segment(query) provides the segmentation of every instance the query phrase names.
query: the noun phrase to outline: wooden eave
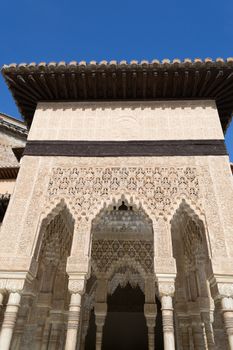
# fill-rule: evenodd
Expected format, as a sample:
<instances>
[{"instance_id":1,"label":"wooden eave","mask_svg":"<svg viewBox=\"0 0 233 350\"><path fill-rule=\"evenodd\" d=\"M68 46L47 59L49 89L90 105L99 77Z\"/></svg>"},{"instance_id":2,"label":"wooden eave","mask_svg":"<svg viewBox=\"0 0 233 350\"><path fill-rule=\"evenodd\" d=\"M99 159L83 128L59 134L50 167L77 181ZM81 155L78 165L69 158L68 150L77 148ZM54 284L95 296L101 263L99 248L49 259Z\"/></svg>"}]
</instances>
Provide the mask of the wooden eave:
<instances>
[{"instance_id":1,"label":"wooden eave","mask_svg":"<svg viewBox=\"0 0 233 350\"><path fill-rule=\"evenodd\" d=\"M89 63L73 61L69 63L62 62L58 63L20 64L3 65L2 73L9 88L26 122L30 126L38 102L43 101L87 101L110 100L159 100L178 99L182 100L189 99L211 99L216 101L222 126L225 132L230 121L233 108L233 58L212 60L208 58L203 61L199 59L192 61L188 59L181 61L177 59L170 61L166 59L162 61L154 60L150 62L144 60L140 62L134 61L129 62L123 61L118 63L114 61L97 63L93 60Z\"/></svg>"},{"instance_id":2,"label":"wooden eave","mask_svg":"<svg viewBox=\"0 0 233 350\"><path fill-rule=\"evenodd\" d=\"M0 180L5 179L16 179L18 174L19 168L20 167L0 167Z\"/></svg>"}]
</instances>

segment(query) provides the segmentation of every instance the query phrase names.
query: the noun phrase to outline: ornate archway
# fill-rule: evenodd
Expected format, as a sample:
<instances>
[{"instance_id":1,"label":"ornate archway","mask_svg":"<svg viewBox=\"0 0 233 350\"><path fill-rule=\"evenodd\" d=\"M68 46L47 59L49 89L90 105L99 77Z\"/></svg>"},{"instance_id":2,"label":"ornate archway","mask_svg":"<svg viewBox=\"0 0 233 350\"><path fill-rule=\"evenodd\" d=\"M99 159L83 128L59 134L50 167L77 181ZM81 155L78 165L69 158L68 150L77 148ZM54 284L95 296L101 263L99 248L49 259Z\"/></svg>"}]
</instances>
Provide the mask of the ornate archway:
<instances>
[{"instance_id":1,"label":"ornate archway","mask_svg":"<svg viewBox=\"0 0 233 350\"><path fill-rule=\"evenodd\" d=\"M174 215L171 221L171 228L174 258L176 259L177 271L177 275L175 287L174 308L177 322L176 326L177 330L177 346L187 350L191 348L198 349L216 349L216 345L213 326L215 305L212 298L208 279L211 273L210 268L210 260L211 256L205 224L189 205L183 200Z\"/></svg>"},{"instance_id":2,"label":"ornate archway","mask_svg":"<svg viewBox=\"0 0 233 350\"><path fill-rule=\"evenodd\" d=\"M96 328L96 348L100 349L103 342L103 348L109 345L109 337L104 333L103 329L111 333L109 329L109 321L104 329L106 314L108 319L112 317L110 304L113 296L117 291L117 294L131 291L134 296L136 292L136 297L142 295L144 300L141 304L141 309L138 318L140 324L144 322L145 329L149 328L150 336L149 338L146 330L144 344L148 349L148 341L151 343L150 348L154 345L154 329L156 314L155 293L153 228L152 222L141 206L128 201L123 195L121 198L102 209L93 221L92 226L91 270L91 274L96 280L96 288L94 294L94 308ZM145 306L149 303L154 305L154 324L148 323L148 317ZM90 344L90 338L86 341ZM92 337L93 335L93 324L92 326ZM150 311L150 321L152 316ZM117 307L121 308L120 303Z\"/></svg>"},{"instance_id":3,"label":"ornate archway","mask_svg":"<svg viewBox=\"0 0 233 350\"><path fill-rule=\"evenodd\" d=\"M26 285L22 297L22 303L17 321L12 343L12 349L23 349L36 348L34 349L50 348L63 349L65 342L67 315L69 307L68 276L66 272L67 259L70 255L73 237L74 225L74 220L64 201L60 201L46 216L42 218L34 251L34 257L37 268L36 277L33 281L32 285Z\"/></svg>"}]
</instances>

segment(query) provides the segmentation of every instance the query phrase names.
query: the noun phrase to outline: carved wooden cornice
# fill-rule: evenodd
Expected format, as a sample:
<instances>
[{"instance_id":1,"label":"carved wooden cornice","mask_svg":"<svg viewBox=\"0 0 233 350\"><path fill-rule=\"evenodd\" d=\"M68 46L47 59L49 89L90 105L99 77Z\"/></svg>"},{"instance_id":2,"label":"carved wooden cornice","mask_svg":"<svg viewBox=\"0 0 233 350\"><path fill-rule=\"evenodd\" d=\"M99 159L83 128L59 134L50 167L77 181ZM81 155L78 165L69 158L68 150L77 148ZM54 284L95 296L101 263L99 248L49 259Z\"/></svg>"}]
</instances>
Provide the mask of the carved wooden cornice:
<instances>
[{"instance_id":1,"label":"carved wooden cornice","mask_svg":"<svg viewBox=\"0 0 233 350\"><path fill-rule=\"evenodd\" d=\"M69 63L61 62L18 64L3 65L2 73L8 86L12 93L19 108L27 123L31 124L34 112L39 101L61 101L136 100L199 99L210 99L216 101L223 129L225 131L230 120L233 109L233 57L226 60L219 58L213 61L208 57L204 60L198 59L191 60L187 59L182 60L176 59L172 61L165 59L161 62L157 60L148 61L144 60L140 62L136 61L127 62L105 61L87 63L83 61L79 62L73 61Z\"/></svg>"},{"instance_id":2,"label":"carved wooden cornice","mask_svg":"<svg viewBox=\"0 0 233 350\"><path fill-rule=\"evenodd\" d=\"M17 119L17 123L14 122L14 118L2 113L0 113L0 130L3 130L18 137L18 138L26 140L27 138L28 132L26 127L22 122L20 126L19 123L20 123ZM11 121L12 119L12 123Z\"/></svg>"}]
</instances>

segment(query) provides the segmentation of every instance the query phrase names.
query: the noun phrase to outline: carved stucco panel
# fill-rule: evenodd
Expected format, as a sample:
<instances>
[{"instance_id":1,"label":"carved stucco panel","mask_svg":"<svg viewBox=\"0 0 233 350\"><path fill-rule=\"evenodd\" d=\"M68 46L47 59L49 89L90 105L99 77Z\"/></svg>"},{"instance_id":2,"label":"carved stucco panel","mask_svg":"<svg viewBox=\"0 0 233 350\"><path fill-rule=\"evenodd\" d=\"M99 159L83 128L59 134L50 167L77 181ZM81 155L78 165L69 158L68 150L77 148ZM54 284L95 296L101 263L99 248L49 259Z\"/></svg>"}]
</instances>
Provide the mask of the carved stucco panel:
<instances>
[{"instance_id":1,"label":"carved stucco panel","mask_svg":"<svg viewBox=\"0 0 233 350\"><path fill-rule=\"evenodd\" d=\"M211 255L220 256L226 256L227 253L223 228L225 223L221 222L220 214L220 210L217 203L216 195L213 181L208 167L204 166L202 169L201 176L199 177L199 181L203 195L203 206L205 209L206 224L206 229L209 233L207 239L210 239Z\"/></svg>"},{"instance_id":2,"label":"carved stucco panel","mask_svg":"<svg viewBox=\"0 0 233 350\"><path fill-rule=\"evenodd\" d=\"M111 200L111 198L124 195L132 196L139 201L141 201L146 209L147 213L154 217L166 217L180 198L186 198L190 201L200 205L200 192L198 175L196 168L192 167L124 167L95 168L90 167L86 168L54 168L49 182L48 193L49 199L60 197L67 198L72 201L76 211L81 215L88 215L94 217L98 212L103 204Z\"/></svg>"}]
</instances>

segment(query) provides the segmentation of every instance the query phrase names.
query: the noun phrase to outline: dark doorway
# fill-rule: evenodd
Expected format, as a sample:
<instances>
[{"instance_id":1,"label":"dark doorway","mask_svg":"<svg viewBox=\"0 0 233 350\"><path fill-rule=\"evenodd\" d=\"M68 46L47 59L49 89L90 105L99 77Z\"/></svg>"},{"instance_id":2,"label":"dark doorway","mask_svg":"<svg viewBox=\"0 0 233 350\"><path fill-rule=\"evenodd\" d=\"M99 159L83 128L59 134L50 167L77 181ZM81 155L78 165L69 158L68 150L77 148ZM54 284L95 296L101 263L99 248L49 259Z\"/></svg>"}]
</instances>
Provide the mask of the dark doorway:
<instances>
[{"instance_id":1,"label":"dark doorway","mask_svg":"<svg viewBox=\"0 0 233 350\"><path fill-rule=\"evenodd\" d=\"M112 296L108 296L108 311L103 332L103 339L102 350L148 350L148 342L146 321L144 315L144 308L145 298L143 293L139 287L133 288L128 284L125 288L118 287ZM155 332L155 350L164 350L163 343L162 321L161 306L160 302L156 299L158 313L157 314ZM95 338L96 331L94 311L92 309L88 331L85 344L85 350L95 350Z\"/></svg>"},{"instance_id":2,"label":"dark doorway","mask_svg":"<svg viewBox=\"0 0 233 350\"><path fill-rule=\"evenodd\" d=\"M147 326L143 311L145 299L144 295L139 287L133 288L129 284L124 288L118 287L112 296L108 296L108 312L104 328L103 337L103 350L147 350L148 348Z\"/></svg>"}]
</instances>

